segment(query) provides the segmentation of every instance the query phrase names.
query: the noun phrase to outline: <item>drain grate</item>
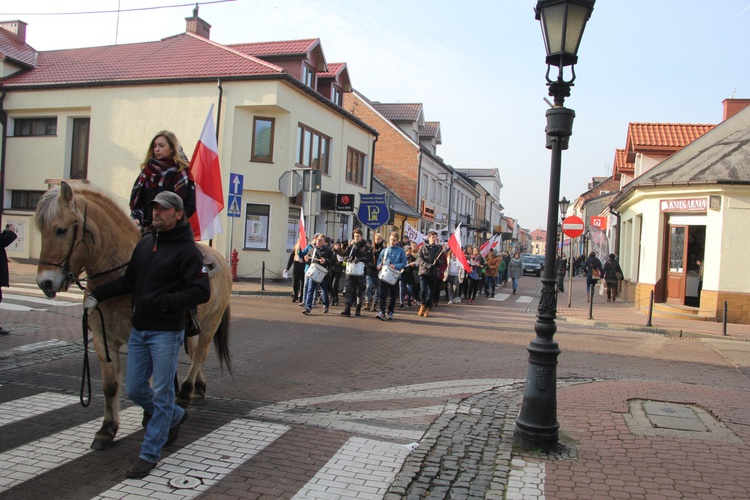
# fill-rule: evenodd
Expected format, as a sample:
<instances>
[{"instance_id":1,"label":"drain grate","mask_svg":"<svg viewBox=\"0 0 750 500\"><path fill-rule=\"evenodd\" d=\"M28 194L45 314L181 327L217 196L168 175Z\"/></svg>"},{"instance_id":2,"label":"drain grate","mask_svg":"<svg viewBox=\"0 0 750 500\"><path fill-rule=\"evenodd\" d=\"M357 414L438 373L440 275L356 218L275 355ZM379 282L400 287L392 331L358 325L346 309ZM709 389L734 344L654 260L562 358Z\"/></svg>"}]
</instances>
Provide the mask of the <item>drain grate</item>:
<instances>
[{"instance_id":1,"label":"drain grate","mask_svg":"<svg viewBox=\"0 0 750 500\"><path fill-rule=\"evenodd\" d=\"M739 437L721 422L699 406L688 404L681 404L650 400L631 399L629 403L629 413L623 416L630 431L633 435L650 436L675 437L704 440L728 442L741 444Z\"/></svg>"}]
</instances>

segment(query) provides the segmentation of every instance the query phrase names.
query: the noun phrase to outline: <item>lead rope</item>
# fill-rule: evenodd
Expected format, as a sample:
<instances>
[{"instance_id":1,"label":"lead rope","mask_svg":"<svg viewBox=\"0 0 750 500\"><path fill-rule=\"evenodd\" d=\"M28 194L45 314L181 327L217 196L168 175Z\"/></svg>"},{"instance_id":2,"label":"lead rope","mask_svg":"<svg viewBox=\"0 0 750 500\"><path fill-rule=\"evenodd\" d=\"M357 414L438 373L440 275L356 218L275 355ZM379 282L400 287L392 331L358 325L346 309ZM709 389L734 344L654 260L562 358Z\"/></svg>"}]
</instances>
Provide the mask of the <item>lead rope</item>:
<instances>
[{"instance_id":1,"label":"lead rope","mask_svg":"<svg viewBox=\"0 0 750 500\"><path fill-rule=\"evenodd\" d=\"M84 351L83 366L80 393L80 402L83 407L89 407L91 400L91 382L90 367L88 353L88 312L85 308L82 319L82 332ZM84 401L84 391L87 385L88 390L87 399Z\"/></svg>"}]
</instances>

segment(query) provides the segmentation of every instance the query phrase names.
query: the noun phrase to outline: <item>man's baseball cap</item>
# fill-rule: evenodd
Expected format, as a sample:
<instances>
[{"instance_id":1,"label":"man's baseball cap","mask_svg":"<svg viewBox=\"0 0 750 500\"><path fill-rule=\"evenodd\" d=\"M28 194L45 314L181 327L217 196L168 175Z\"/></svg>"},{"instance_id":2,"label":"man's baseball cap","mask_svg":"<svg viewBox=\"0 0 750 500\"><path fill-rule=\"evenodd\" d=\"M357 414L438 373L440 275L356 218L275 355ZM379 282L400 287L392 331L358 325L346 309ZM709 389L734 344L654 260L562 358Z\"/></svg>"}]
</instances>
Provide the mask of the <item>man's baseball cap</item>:
<instances>
[{"instance_id":1,"label":"man's baseball cap","mask_svg":"<svg viewBox=\"0 0 750 500\"><path fill-rule=\"evenodd\" d=\"M151 208L154 204L158 204L164 208L169 208L171 207L177 210L184 211L183 201L180 196L173 192L169 191L164 191L156 195L156 197L148 204Z\"/></svg>"}]
</instances>

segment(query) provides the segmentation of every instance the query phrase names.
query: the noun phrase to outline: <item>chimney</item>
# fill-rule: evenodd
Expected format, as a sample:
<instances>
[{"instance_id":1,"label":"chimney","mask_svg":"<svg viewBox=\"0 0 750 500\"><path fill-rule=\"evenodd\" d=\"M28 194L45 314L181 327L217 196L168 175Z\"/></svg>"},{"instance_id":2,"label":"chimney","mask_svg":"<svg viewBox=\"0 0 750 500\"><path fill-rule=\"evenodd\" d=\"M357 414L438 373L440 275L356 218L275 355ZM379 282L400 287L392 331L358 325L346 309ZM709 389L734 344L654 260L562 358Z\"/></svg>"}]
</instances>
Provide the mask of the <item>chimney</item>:
<instances>
[{"instance_id":1,"label":"chimney","mask_svg":"<svg viewBox=\"0 0 750 500\"><path fill-rule=\"evenodd\" d=\"M198 16L198 5L196 2L196 6L193 10L193 16L191 17L185 18L186 22L186 33L192 33L210 40L210 31L211 25L206 22L199 17Z\"/></svg>"},{"instance_id":2,"label":"chimney","mask_svg":"<svg viewBox=\"0 0 750 500\"><path fill-rule=\"evenodd\" d=\"M750 99L739 99L729 98L722 101L724 110L723 115L723 120L726 120L747 107L750 106Z\"/></svg>"},{"instance_id":3,"label":"chimney","mask_svg":"<svg viewBox=\"0 0 750 500\"><path fill-rule=\"evenodd\" d=\"M0 28L5 30L14 34L17 40L21 43L25 44L27 23L19 20L15 20L13 21L8 21L0 22Z\"/></svg>"}]
</instances>

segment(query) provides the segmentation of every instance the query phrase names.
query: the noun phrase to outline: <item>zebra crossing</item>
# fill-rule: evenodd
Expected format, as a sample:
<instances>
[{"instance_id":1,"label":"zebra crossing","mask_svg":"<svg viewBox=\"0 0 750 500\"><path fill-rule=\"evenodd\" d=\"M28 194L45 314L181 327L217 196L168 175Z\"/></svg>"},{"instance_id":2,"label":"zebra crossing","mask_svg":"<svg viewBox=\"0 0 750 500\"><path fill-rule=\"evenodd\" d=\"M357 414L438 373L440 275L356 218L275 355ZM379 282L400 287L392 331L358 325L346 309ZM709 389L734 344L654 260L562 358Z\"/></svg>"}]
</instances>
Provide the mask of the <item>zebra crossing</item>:
<instances>
[{"instance_id":1,"label":"zebra crossing","mask_svg":"<svg viewBox=\"0 0 750 500\"><path fill-rule=\"evenodd\" d=\"M36 284L30 283L17 283L3 290L3 299L0 303L0 310L25 312L38 311L44 312L53 307L67 307L76 306L80 307L84 296L83 292L77 289L71 289L66 292L59 292L54 300L46 297Z\"/></svg>"},{"instance_id":2,"label":"zebra crossing","mask_svg":"<svg viewBox=\"0 0 750 500\"><path fill-rule=\"evenodd\" d=\"M242 490L237 484L261 490L271 488L283 497L297 499L382 498L432 421L445 411L456 411L450 403L435 404L447 396L479 392L514 383L512 379L480 379L430 383L280 402L237 413L194 408L176 446L163 451L160 462L150 475L140 480L126 479L124 474L130 462L136 458L142 437L141 408L132 405L121 411L119 430L113 447L103 451L90 450L89 445L101 423L101 418L82 419L82 415L96 416L96 412L79 408L77 397L47 391L18 397L18 391L34 391L22 386L0 386L0 433L15 435L0 446L0 495L12 498L36 498L41 493L53 491L57 485L75 494L66 495L60 490L59 498L156 498L182 500L233 489L229 497L256 496L250 489ZM403 413L393 409L349 411L331 408L356 408L365 403L372 408L394 403ZM32 426L27 442L19 435L26 425ZM269 469L269 475L261 480L258 469ZM406 400L414 400L415 407L403 407Z\"/></svg>"}]
</instances>

